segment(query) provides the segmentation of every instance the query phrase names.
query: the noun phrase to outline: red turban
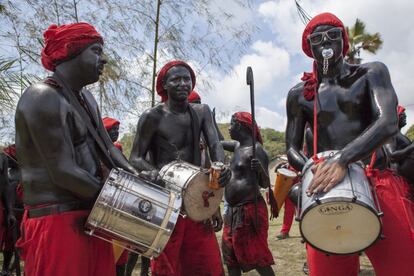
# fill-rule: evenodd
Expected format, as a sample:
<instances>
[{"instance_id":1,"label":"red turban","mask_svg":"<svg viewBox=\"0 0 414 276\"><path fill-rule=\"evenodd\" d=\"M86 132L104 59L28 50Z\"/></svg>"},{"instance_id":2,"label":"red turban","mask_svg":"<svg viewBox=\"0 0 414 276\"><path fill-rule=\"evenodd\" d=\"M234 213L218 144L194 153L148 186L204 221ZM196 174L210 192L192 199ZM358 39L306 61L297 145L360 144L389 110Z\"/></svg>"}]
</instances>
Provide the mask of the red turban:
<instances>
[{"instance_id":1,"label":"red turban","mask_svg":"<svg viewBox=\"0 0 414 276\"><path fill-rule=\"evenodd\" d=\"M16 145L14 144L11 145L3 149L3 152L10 157L15 160L17 160L16 151Z\"/></svg>"},{"instance_id":2,"label":"red turban","mask_svg":"<svg viewBox=\"0 0 414 276\"><path fill-rule=\"evenodd\" d=\"M195 102L196 101L200 101L201 103L201 99L200 95L197 92L193 90L188 97L188 102L191 103Z\"/></svg>"},{"instance_id":3,"label":"red turban","mask_svg":"<svg viewBox=\"0 0 414 276\"><path fill-rule=\"evenodd\" d=\"M120 123L119 121L113 118L108 117L104 117L102 120L105 128L107 130L109 130L116 125L119 125Z\"/></svg>"},{"instance_id":4,"label":"red turban","mask_svg":"<svg viewBox=\"0 0 414 276\"><path fill-rule=\"evenodd\" d=\"M398 105L397 110L398 115L399 115L404 112L405 112L406 109L402 106Z\"/></svg>"},{"instance_id":5,"label":"red turban","mask_svg":"<svg viewBox=\"0 0 414 276\"><path fill-rule=\"evenodd\" d=\"M343 47L343 56L345 56L349 49L349 42L348 35L344 26L341 20L331 13L322 13L312 18L308 23L303 33L302 38L302 48L305 54L313 59L312 51L311 53L311 47L309 42L308 37L313 32L315 28L321 25L329 25L341 28L342 29Z\"/></svg>"},{"instance_id":6,"label":"red turban","mask_svg":"<svg viewBox=\"0 0 414 276\"><path fill-rule=\"evenodd\" d=\"M84 50L88 46L96 42L103 44L103 39L93 26L87 23L82 22L80 23L76 23L58 26L53 24L43 33L45 44L41 54L41 61L43 65L47 70L54 71L56 66L60 63L70 59L74 57Z\"/></svg>"},{"instance_id":7,"label":"red turban","mask_svg":"<svg viewBox=\"0 0 414 276\"><path fill-rule=\"evenodd\" d=\"M163 67L159 72L157 76L156 87L157 92L160 97L161 97L161 101L163 102L167 101L168 97L167 93L164 89L163 87L163 83L167 73L172 67L177 66L182 66L186 67L189 71L191 76L192 82L192 89L194 88L196 81L196 79L195 74L193 70L186 62L178 60L174 60L169 62L165 65Z\"/></svg>"},{"instance_id":8,"label":"red turban","mask_svg":"<svg viewBox=\"0 0 414 276\"><path fill-rule=\"evenodd\" d=\"M237 112L233 115L237 121L251 130L252 130L252 117L250 113L246 112ZM257 141L263 144L263 141L261 136L260 131L256 123L255 124L255 129L256 137Z\"/></svg>"}]
</instances>

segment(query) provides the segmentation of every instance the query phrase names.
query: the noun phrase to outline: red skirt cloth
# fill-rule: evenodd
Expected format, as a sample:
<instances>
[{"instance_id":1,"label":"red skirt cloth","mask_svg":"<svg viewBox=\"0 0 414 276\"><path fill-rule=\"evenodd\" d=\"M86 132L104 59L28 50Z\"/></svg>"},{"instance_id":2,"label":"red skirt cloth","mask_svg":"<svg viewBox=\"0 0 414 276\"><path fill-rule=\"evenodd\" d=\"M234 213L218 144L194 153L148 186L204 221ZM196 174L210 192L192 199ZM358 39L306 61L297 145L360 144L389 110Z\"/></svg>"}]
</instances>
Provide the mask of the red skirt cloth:
<instances>
[{"instance_id":1,"label":"red skirt cloth","mask_svg":"<svg viewBox=\"0 0 414 276\"><path fill-rule=\"evenodd\" d=\"M285 201L284 210L283 224L281 228L280 233L285 234L289 234L293 221L293 220L295 213L295 206L293 202L288 198L290 197L286 197Z\"/></svg>"},{"instance_id":2,"label":"red skirt cloth","mask_svg":"<svg viewBox=\"0 0 414 276\"><path fill-rule=\"evenodd\" d=\"M117 259L116 265L119 266L127 264L128 260L129 251L125 249L122 253L118 260Z\"/></svg>"},{"instance_id":3,"label":"red skirt cloth","mask_svg":"<svg viewBox=\"0 0 414 276\"><path fill-rule=\"evenodd\" d=\"M22 226L22 234L16 245L21 249L21 258L25 261L24 270L25 276L66 276L70 275L83 276L115 276L115 268L112 244L88 235L84 233L83 226L90 211L81 211L73 211L52 215L35 218L27 218L27 211L25 211Z\"/></svg>"},{"instance_id":4,"label":"red skirt cloth","mask_svg":"<svg viewBox=\"0 0 414 276\"><path fill-rule=\"evenodd\" d=\"M382 219L383 227L384 240L379 240L372 246L365 251L373 266L377 276L388 276L392 275L405 276L410 276L414 275L414 203L408 199L408 194L409 186L405 179L397 175L390 170L380 171L375 171L370 179L376 190L381 208L384 214ZM323 253L307 245L307 257L311 276L326 276L330 275L341 276L357 276L359 266L358 255L342 256L327 256Z\"/></svg>"},{"instance_id":5,"label":"red skirt cloth","mask_svg":"<svg viewBox=\"0 0 414 276\"><path fill-rule=\"evenodd\" d=\"M254 203L249 203L236 207L230 207L228 212L224 220L224 226L222 240L222 247L224 263L229 267L240 267L245 272L260 267L265 267L274 264L274 260L268 245L268 211L264 200L260 198L257 204L257 224L255 228L255 207Z\"/></svg>"},{"instance_id":6,"label":"red skirt cloth","mask_svg":"<svg viewBox=\"0 0 414 276\"><path fill-rule=\"evenodd\" d=\"M151 260L151 269L152 275L159 276L187 276L191 275L204 276L224 276L224 272L219 248L215 234L211 225L206 225L200 222L195 222L187 218L183 218L180 216L173 232L166 246L160 256Z\"/></svg>"}]
</instances>

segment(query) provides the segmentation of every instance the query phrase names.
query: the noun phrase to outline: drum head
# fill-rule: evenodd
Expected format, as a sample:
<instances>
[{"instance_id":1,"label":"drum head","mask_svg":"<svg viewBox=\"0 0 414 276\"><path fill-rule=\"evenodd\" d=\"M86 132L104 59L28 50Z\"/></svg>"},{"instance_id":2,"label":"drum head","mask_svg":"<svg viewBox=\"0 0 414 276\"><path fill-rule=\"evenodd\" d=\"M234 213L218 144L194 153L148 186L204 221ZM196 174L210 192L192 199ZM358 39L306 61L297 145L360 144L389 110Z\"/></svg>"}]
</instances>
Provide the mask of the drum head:
<instances>
[{"instance_id":1,"label":"drum head","mask_svg":"<svg viewBox=\"0 0 414 276\"><path fill-rule=\"evenodd\" d=\"M293 171L286 168L279 168L277 171L277 173L290 178L294 178L297 177L297 173Z\"/></svg>"},{"instance_id":2,"label":"drum head","mask_svg":"<svg viewBox=\"0 0 414 276\"><path fill-rule=\"evenodd\" d=\"M224 192L223 188L216 190L208 188L209 176L203 172L199 172L192 177L183 193L183 201L184 209L189 218L195 221L202 221L211 217L217 210L222 200Z\"/></svg>"},{"instance_id":3,"label":"drum head","mask_svg":"<svg viewBox=\"0 0 414 276\"><path fill-rule=\"evenodd\" d=\"M300 223L300 230L305 240L314 247L329 254L350 254L359 252L370 246L379 238L381 231L381 224L379 219L375 212L369 208L353 202L335 202L333 201L316 205L304 214Z\"/></svg>"}]
</instances>

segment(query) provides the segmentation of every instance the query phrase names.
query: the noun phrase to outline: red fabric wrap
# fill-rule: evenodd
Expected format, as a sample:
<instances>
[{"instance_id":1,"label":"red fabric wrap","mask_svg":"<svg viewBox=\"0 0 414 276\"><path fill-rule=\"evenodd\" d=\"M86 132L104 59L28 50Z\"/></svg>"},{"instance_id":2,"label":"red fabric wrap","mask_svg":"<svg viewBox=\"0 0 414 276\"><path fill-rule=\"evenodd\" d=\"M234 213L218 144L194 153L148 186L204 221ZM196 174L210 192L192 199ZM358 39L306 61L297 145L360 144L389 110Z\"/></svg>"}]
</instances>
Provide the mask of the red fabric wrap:
<instances>
[{"instance_id":1,"label":"red fabric wrap","mask_svg":"<svg viewBox=\"0 0 414 276\"><path fill-rule=\"evenodd\" d=\"M191 76L192 82L192 89L194 89L196 81L196 79L195 74L193 70L186 62L179 60L175 60L169 62L162 67L157 76L156 84L156 88L157 94L161 97L161 101L163 102L167 101L168 97L167 92L164 90L163 85L164 80L168 72L172 67L177 66L182 66L186 67L189 71Z\"/></svg>"},{"instance_id":2,"label":"red fabric wrap","mask_svg":"<svg viewBox=\"0 0 414 276\"><path fill-rule=\"evenodd\" d=\"M252 130L252 117L250 113L246 112L237 112L233 115L238 122ZM260 131L255 121L255 132L257 141L263 144L263 141L261 136Z\"/></svg>"},{"instance_id":3,"label":"red fabric wrap","mask_svg":"<svg viewBox=\"0 0 414 276\"><path fill-rule=\"evenodd\" d=\"M114 146L120 150L122 153L123 151L122 145L118 142L114 142Z\"/></svg>"},{"instance_id":4,"label":"red fabric wrap","mask_svg":"<svg viewBox=\"0 0 414 276\"><path fill-rule=\"evenodd\" d=\"M65 276L69 275L86 276L115 276L115 268L112 244L95 237L85 234L83 226L90 211L74 211L53 215L36 218L27 218L27 211L25 211L22 226L22 235L16 244L21 250L21 258L25 261L24 270L25 275L30 276L38 275L47 276Z\"/></svg>"},{"instance_id":5,"label":"red fabric wrap","mask_svg":"<svg viewBox=\"0 0 414 276\"><path fill-rule=\"evenodd\" d=\"M400 105L398 105L397 110L398 115L399 115L404 112L405 112L406 109L402 106Z\"/></svg>"},{"instance_id":6,"label":"red fabric wrap","mask_svg":"<svg viewBox=\"0 0 414 276\"><path fill-rule=\"evenodd\" d=\"M195 91L193 90L188 97L188 102L191 103L195 101L200 101L201 103L201 98L199 94Z\"/></svg>"},{"instance_id":7,"label":"red fabric wrap","mask_svg":"<svg viewBox=\"0 0 414 276\"><path fill-rule=\"evenodd\" d=\"M341 28L342 29L343 47L343 56L345 56L349 49L349 40L348 35L344 26L341 20L331 13L321 13L310 20L307 25L302 35L302 49L305 54L310 57L313 58L311 50L310 41L309 43L308 36L313 32L315 28L321 25L329 25Z\"/></svg>"},{"instance_id":8,"label":"red fabric wrap","mask_svg":"<svg viewBox=\"0 0 414 276\"><path fill-rule=\"evenodd\" d=\"M224 263L229 267L240 267L245 272L246 272L259 267L265 267L274 264L273 256L268 246L268 230L269 226L268 221L268 214L267 207L263 199L260 199L257 204L257 227L254 226L255 219L255 207L254 203L247 203L237 208L241 208L241 223L235 227L233 223L237 223L235 218L231 218L234 208L230 207L229 212L226 216L223 230L222 243L222 248Z\"/></svg>"},{"instance_id":9,"label":"red fabric wrap","mask_svg":"<svg viewBox=\"0 0 414 276\"><path fill-rule=\"evenodd\" d=\"M369 178L376 189L380 205L384 215L382 219L383 225L383 233L386 239L377 241L374 245L364 251L370 260L377 276L402 275L413 275L412 261L414 260L414 203L407 198L409 186L407 182L401 177L396 175L390 170L380 171L375 170ZM357 276L359 268L358 261L358 255L342 256L327 256L323 253L314 249L310 246L307 246L307 254L310 271L311 276L318 275L353 276Z\"/></svg>"},{"instance_id":10,"label":"red fabric wrap","mask_svg":"<svg viewBox=\"0 0 414 276\"><path fill-rule=\"evenodd\" d=\"M120 122L117 120L113 118L108 117L104 117L102 120L105 128L107 130L109 130L116 125L120 125Z\"/></svg>"},{"instance_id":11,"label":"red fabric wrap","mask_svg":"<svg viewBox=\"0 0 414 276\"><path fill-rule=\"evenodd\" d=\"M16 149L16 145L14 144L11 145L3 149L3 152L10 157L15 160L17 160Z\"/></svg>"},{"instance_id":12,"label":"red fabric wrap","mask_svg":"<svg viewBox=\"0 0 414 276\"><path fill-rule=\"evenodd\" d=\"M103 39L93 26L84 22L58 26L56 25L50 25L48 29L43 33L45 43L41 53L41 61L43 65L47 70L54 71L57 65L62 62L71 59L80 53L88 46L96 42L103 44Z\"/></svg>"},{"instance_id":13,"label":"red fabric wrap","mask_svg":"<svg viewBox=\"0 0 414 276\"><path fill-rule=\"evenodd\" d=\"M220 252L215 234L211 226L200 222L195 222L187 218L183 218L179 216L177 223L171 236L165 248L158 258L154 258L151 262L151 271L153 276L185 276L189 275L206 276L224 276L223 266L221 260Z\"/></svg>"}]
</instances>

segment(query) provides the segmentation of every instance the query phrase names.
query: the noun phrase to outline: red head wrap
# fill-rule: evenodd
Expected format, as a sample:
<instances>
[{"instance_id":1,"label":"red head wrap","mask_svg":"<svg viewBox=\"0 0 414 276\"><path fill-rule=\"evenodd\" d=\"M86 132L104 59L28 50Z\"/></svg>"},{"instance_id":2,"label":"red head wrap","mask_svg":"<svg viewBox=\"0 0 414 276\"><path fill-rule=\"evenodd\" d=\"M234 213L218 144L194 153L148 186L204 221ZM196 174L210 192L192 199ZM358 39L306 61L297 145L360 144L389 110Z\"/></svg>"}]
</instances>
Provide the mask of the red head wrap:
<instances>
[{"instance_id":1,"label":"red head wrap","mask_svg":"<svg viewBox=\"0 0 414 276\"><path fill-rule=\"evenodd\" d=\"M201 103L201 99L200 95L197 92L193 90L188 97L188 102L191 103L195 102L196 101L200 101Z\"/></svg>"},{"instance_id":2,"label":"red head wrap","mask_svg":"<svg viewBox=\"0 0 414 276\"><path fill-rule=\"evenodd\" d=\"M233 115L237 121L251 130L252 130L252 117L250 113L246 112L237 112ZM256 137L257 141L263 144L263 141L261 136L260 131L256 123L255 124L255 129Z\"/></svg>"},{"instance_id":3,"label":"red head wrap","mask_svg":"<svg viewBox=\"0 0 414 276\"><path fill-rule=\"evenodd\" d=\"M119 125L120 123L119 121L113 118L107 117L105 117L101 120L103 120L103 123L106 130L109 130L116 125Z\"/></svg>"},{"instance_id":4,"label":"red head wrap","mask_svg":"<svg viewBox=\"0 0 414 276\"><path fill-rule=\"evenodd\" d=\"M397 110L398 115L399 115L404 112L405 112L406 109L402 106L398 105Z\"/></svg>"},{"instance_id":5,"label":"red head wrap","mask_svg":"<svg viewBox=\"0 0 414 276\"><path fill-rule=\"evenodd\" d=\"M341 28L342 32L343 44L343 56L345 56L349 49L349 42L348 35L344 26L341 20L334 15L330 13L322 13L312 18L308 23L303 33L302 38L302 48L305 54L313 59L310 43L307 37L313 32L315 28L321 25L329 25ZM317 89L318 85L317 77L316 62L313 62L313 71L309 73L305 71L301 80L305 81L304 90L304 95L305 99L309 101L313 99Z\"/></svg>"},{"instance_id":6,"label":"red head wrap","mask_svg":"<svg viewBox=\"0 0 414 276\"><path fill-rule=\"evenodd\" d=\"M56 66L60 63L74 57L84 50L88 46L96 42L103 44L103 39L93 26L87 23L82 22L58 26L53 24L43 33L45 44L41 54L41 61L44 67L50 71L54 71Z\"/></svg>"},{"instance_id":7,"label":"red head wrap","mask_svg":"<svg viewBox=\"0 0 414 276\"><path fill-rule=\"evenodd\" d=\"M305 54L313 59L313 57L311 50L310 41L309 43L308 36L313 32L315 28L321 25L329 25L341 28L342 29L343 47L343 56L345 56L349 49L349 42L348 35L344 26L341 20L331 13L322 13L312 18L308 23L303 33L302 38L302 48Z\"/></svg>"},{"instance_id":8,"label":"red head wrap","mask_svg":"<svg viewBox=\"0 0 414 276\"><path fill-rule=\"evenodd\" d=\"M16 151L16 145L14 144L11 145L3 149L3 152L10 157L15 160L17 160Z\"/></svg>"},{"instance_id":9,"label":"red head wrap","mask_svg":"<svg viewBox=\"0 0 414 276\"><path fill-rule=\"evenodd\" d=\"M161 98L162 103L163 102L167 101L168 98L167 91L164 90L163 85L164 80L169 70L170 69L175 66L182 66L186 67L189 71L191 76L192 82L192 88L193 90L196 82L196 79L195 74L193 70L186 62L178 60L168 62L166 65L164 65L157 75L156 88L158 94Z\"/></svg>"}]
</instances>

